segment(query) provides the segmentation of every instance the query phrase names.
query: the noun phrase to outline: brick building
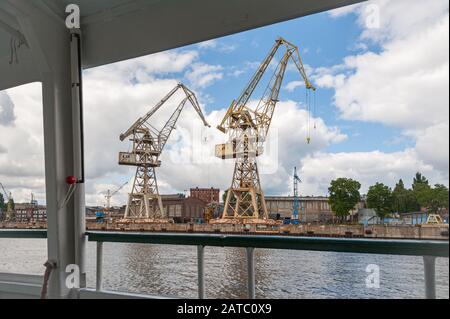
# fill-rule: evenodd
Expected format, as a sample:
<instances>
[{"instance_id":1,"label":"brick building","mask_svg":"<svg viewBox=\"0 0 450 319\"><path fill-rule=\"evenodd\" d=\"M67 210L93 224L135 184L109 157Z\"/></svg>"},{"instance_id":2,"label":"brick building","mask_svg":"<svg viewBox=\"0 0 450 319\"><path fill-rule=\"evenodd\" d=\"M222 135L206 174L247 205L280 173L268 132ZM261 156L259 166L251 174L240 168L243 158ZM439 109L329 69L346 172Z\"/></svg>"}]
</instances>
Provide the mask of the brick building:
<instances>
[{"instance_id":1,"label":"brick building","mask_svg":"<svg viewBox=\"0 0 450 319\"><path fill-rule=\"evenodd\" d=\"M163 207L166 213L168 218L173 218L175 222L188 222L192 220L204 218L204 213L207 203L199 198L191 197L186 197L180 193L176 195L161 195L162 199Z\"/></svg>"},{"instance_id":2,"label":"brick building","mask_svg":"<svg viewBox=\"0 0 450 319\"><path fill-rule=\"evenodd\" d=\"M334 217L334 213L332 211L328 202L328 197L322 196L316 196L312 197L299 197L300 204L299 215L301 222L312 223L324 223L333 221ZM276 219L278 214L280 218L291 217L293 208L293 197L287 196L265 196L268 211L271 218ZM352 215L356 214L358 210L365 207L364 201L359 202L351 213Z\"/></svg>"},{"instance_id":3,"label":"brick building","mask_svg":"<svg viewBox=\"0 0 450 319\"><path fill-rule=\"evenodd\" d=\"M191 188L190 191L190 197L193 198L197 198L203 201L207 204L214 202L218 203L220 200L220 189L212 188L200 188L196 187L198 188Z\"/></svg>"},{"instance_id":4,"label":"brick building","mask_svg":"<svg viewBox=\"0 0 450 319\"><path fill-rule=\"evenodd\" d=\"M18 203L16 204L15 205L15 210L14 217L15 221L21 222L26 221L47 221L46 206L27 203Z\"/></svg>"}]
</instances>

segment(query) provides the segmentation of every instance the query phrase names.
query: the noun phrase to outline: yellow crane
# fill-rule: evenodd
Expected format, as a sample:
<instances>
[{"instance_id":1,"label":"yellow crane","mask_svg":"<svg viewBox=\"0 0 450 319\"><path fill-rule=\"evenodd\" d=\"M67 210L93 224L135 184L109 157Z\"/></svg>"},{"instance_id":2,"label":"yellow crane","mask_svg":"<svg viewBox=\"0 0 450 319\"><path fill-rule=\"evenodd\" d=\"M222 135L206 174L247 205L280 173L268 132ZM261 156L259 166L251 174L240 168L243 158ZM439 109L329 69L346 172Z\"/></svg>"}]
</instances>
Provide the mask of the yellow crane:
<instances>
[{"instance_id":1,"label":"yellow crane","mask_svg":"<svg viewBox=\"0 0 450 319\"><path fill-rule=\"evenodd\" d=\"M5 220L8 221L12 219L14 214L14 201L12 195L12 193L6 190L3 184L0 181L0 186L5 196L6 204Z\"/></svg>"},{"instance_id":2,"label":"yellow crane","mask_svg":"<svg viewBox=\"0 0 450 319\"><path fill-rule=\"evenodd\" d=\"M268 214L263 192L261 187L259 174L257 166L256 157L263 153L263 145L268 133L278 99L283 78L289 61L293 61L305 84L307 95L316 90L307 77L299 52L298 47L280 37L270 51L238 99L232 102L221 123L217 128L224 133L229 133L229 143L216 145L215 153L217 157L224 159L236 158L235 167L231 186L227 193L221 222L236 219L268 220ZM286 50L281 58L269 83L262 97L256 105L250 105L249 100L277 52L282 46ZM310 142L309 134L306 141Z\"/></svg>"},{"instance_id":3,"label":"yellow crane","mask_svg":"<svg viewBox=\"0 0 450 319\"><path fill-rule=\"evenodd\" d=\"M209 126L201 110L200 106L194 93L182 83L179 83L156 105L144 116L140 118L124 133L120 135L120 140L123 141L129 137L133 144L132 152L119 152L119 165L137 166L134 182L131 193L130 192L124 218L141 218L164 221L167 217L164 211L157 183L155 168L161 166L161 162L159 158L187 102L190 102L201 119L205 126ZM180 103L162 129L158 130L152 125L151 120L152 116L180 89L186 96Z\"/></svg>"}]
</instances>

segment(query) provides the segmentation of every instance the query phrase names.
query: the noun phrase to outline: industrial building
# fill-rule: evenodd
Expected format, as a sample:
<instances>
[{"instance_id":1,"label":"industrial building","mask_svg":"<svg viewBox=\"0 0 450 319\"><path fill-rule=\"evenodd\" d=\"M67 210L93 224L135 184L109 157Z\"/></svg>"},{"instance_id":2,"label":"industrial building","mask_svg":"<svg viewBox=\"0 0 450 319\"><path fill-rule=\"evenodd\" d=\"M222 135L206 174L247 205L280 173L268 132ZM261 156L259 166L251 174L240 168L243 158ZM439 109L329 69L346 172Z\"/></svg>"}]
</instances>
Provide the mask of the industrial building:
<instances>
[{"instance_id":1,"label":"industrial building","mask_svg":"<svg viewBox=\"0 0 450 319\"><path fill-rule=\"evenodd\" d=\"M161 195L162 199L163 208L168 218L174 219L173 220L178 223L183 222L191 222L189 221L200 219L204 217L204 214L207 203L202 200L198 198L192 197L186 197L180 193L175 195Z\"/></svg>"},{"instance_id":2,"label":"industrial building","mask_svg":"<svg viewBox=\"0 0 450 319\"><path fill-rule=\"evenodd\" d=\"M15 221L19 222L28 221L47 221L47 211L46 206L42 205L38 205L29 203L16 203L15 206L15 210L14 217Z\"/></svg>"},{"instance_id":3,"label":"industrial building","mask_svg":"<svg viewBox=\"0 0 450 319\"><path fill-rule=\"evenodd\" d=\"M307 196L299 198L300 205L299 206L299 218L301 222L312 223L325 223L332 222L335 216L331 209L328 201L328 197L322 196ZM291 218L294 201L294 197L288 196L266 196L266 203L270 218L278 219ZM365 207L364 201L360 201L350 215L356 214L358 210Z\"/></svg>"},{"instance_id":4,"label":"industrial building","mask_svg":"<svg viewBox=\"0 0 450 319\"><path fill-rule=\"evenodd\" d=\"M203 201L208 204L213 203L219 203L220 201L220 189L211 187L212 188L201 188L197 187L195 188L191 188L190 191L190 197L197 198Z\"/></svg>"}]
</instances>

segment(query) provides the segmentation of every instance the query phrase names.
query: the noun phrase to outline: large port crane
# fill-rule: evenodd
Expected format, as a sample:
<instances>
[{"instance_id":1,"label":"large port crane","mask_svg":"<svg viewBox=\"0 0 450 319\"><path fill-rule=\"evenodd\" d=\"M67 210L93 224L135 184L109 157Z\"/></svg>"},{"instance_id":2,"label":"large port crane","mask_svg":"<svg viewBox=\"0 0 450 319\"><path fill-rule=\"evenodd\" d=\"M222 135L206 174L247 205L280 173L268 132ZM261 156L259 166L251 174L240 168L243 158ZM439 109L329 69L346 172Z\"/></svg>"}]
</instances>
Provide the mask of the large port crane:
<instances>
[{"instance_id":1,"label":"large port crane","mask_svg":"<svg viewBox=\"0 0 450 319\"><path fill-rule=\"evenodd\" d=\"M0 181L0 186L5 196L6 204L5 220L9 220L14 216L12 216L14 212L13 203L12 193L6 190L6 189L2 183Z\"/></svg>"},{"instance_id":2,"label":"large port crane","mask_svg":"<svg viewBox=\"0 0 450 319\"><path fill-rule=\"evenodd\" d=\"M223 133L229 133L229 141L225 144L216 145L216 156L223 159L235 158L236 162L231 186L227 193L222 217L222 221L241 219L268 220L268 213L260 181L256 158L263 153L263 145L269 130L288 62L293 61L305 84L307 95L312 91L316 90L308 78L298 51L298 47L282 38L278 38L276 42L238 99L232 102L218 128ZM249 100L277 52L282 46L286 50L281 58L269 83L262 97L255 106ZM310 135L306 140L310 143Z\"/></svg>"},{"instance_id":3,"label":"large port crane","mask_svg":"<svg viewBox=\"0 0 450 319\"><path fill-rule=\"evenodd\" d=\"M109 188L107 191L105 196L106 202L106 206L105 206L108 211L110 210L111 206L111 198L115 195L121 190L128 184L128 181L124 183L119 187L116 190L112 191Z\"/></svg>"},{"instance_id":4,"label":"large port crane","mask_svg":"<svg viewBox=\"0 0 450 319\"><path fill-rule=\"evenodd\" d=\"M291 222L292 224L297 225L300 223L299 214L299 210L300 206L298 190L298 184L301 183L301 179L299 177L297 173L297 169L298 168L294 167L293 184L293 209L292 213Z\"/></svg>"},{"instance_id":5,"label":"large port crane","mask_svg":"<svg viewBox=\"0 0 450 319\"><path fill-rule=\"evenodd\" d=\"M156 105L144 116L140 118L124 133L120 135L120 140L123 141L129 137L133 144L132 152L119 152L119 165L128 165L137 167L133 186L128 201L124 217L126 218L142 218L162 221L166 218L158 188L156 176L155 168L161 166L161 162L159 158L169 138L171 133L174 129L187 101L191 103L203 122L205 126L209 126L201 110L200 106L194 93L184 85L179 83ZM158 131L150 122L150 118L179 90L183 91L186 96L177 107L162 129Z\"/></svg>"}]
</instances>

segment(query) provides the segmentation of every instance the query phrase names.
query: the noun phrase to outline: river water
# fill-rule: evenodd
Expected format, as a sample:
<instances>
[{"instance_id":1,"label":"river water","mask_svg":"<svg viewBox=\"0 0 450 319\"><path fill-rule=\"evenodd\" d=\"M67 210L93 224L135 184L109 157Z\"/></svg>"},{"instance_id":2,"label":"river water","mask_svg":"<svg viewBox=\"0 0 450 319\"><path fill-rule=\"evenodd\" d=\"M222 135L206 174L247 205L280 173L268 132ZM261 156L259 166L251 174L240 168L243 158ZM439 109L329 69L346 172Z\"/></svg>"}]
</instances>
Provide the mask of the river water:
<instances>
[{"instance_id":1,"label":"river water","mask_svg":"<svg viewBox=\"0 0 450 319\"><path fill-rule=\"evenodd\" d=\"M423 262L421 257L414 257L341 253L295 251L256 249L255 254L257 298L424 298ZM197 262L196 247L184 246L104 243L103 287L112 290L195 298L197 289ZM231 248L207 247L205 252L206 293L208 298L246 298L246 258L245 249ZM0 272L43 274L46 257L46 241L33 239L0 239ZM449 298L449 258L438 258L436 267L437 275L437 294L439 298ZM95 286L95 243L88 243L87 252L87 279L89 288ZM380 288L367 288L366 283L367 274L366 267L370 264L378 265L380 270Z\"/></svg>"}]
</instances>

